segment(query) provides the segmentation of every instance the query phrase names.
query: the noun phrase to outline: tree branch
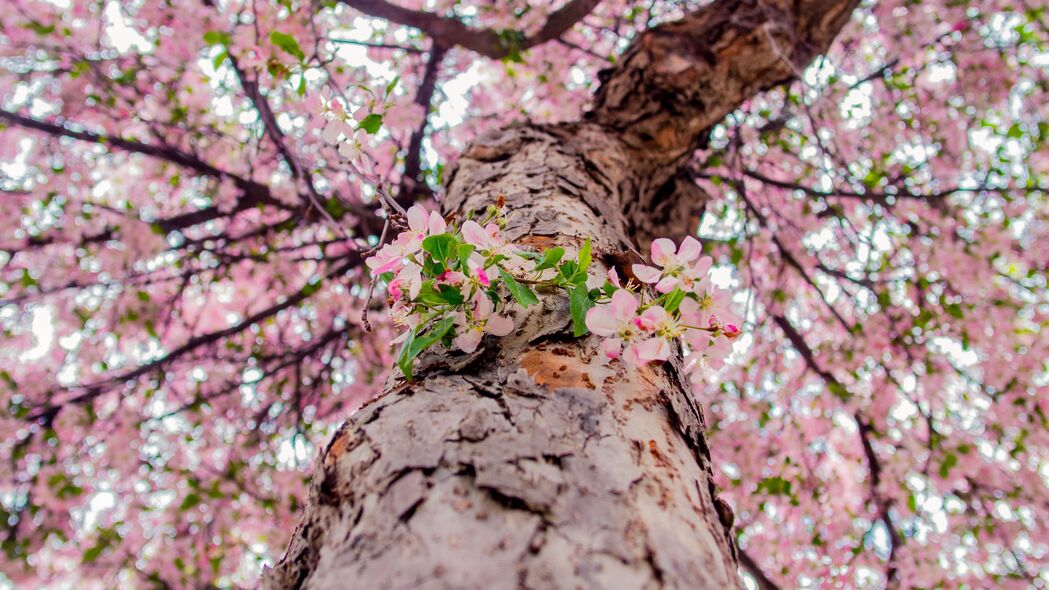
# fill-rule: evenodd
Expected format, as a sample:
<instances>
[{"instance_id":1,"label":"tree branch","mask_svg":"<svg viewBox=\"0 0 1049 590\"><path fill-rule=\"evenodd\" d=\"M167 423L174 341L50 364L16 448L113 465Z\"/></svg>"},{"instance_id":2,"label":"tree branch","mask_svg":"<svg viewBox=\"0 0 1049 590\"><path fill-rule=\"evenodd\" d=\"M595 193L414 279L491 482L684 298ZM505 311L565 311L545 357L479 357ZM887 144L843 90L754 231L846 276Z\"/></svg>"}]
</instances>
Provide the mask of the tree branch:
<instances>
[{"instance_id":1,"label":"tree branch","mask_svg":"<svg viewBox=\"0 0 1049 590\"><path fill-rule=\"evenodd\" d=\"M117 385L134 381L154 371L159 370L192 351L239 333L285 309L295 306L309 298L316 290L316 284L307 284L283 300L249 316L237 323L227 328L194 336L181 345L161 357L116 376L84 386L76 386L66 389L81 390L79 394L58 403L49 402L29 415L26 419L31 422L42 420L46 423L51 421L64 406L90 401ZM359 264L362 258L358 252L352 252L348 259L326 274L322 280L326 280L339 276Z\"/></svg>"},{"instance_id":2,"label":"tree branch","mask_svg":"<svg viewBox=\"0 0 1049 590\"><path fill-rule=\"evenodd\" d=\"M642 32L614 67L602 73L603 82L595 96L594 108L589 115L593 121L621 133L626 144L636 149L642 164L672 173L705 139L706 132L752 95L795 78L814 57L826 51L859 2L855 0L721 0L691 13L678 20Z\"/></svg>"},{"instance_id":3,"label":"tree branch","mask_svg":"<svg viewBox=\"0 0 1049 590\"><path fill-rule=\"evenodd\" d=\"M758 590L780 590L780 587L765 574L757 563L746 551L739 550L739 560L741 565L754 579L757 586Z\"/></svg>"},{"instance_id":4,"label":"tree branch","mask_svg":"<svg viewBox=\"0 0 1049 590\"><path fill-rule=\"evenodd\" d=\"M416 200L418 190L422 184L419 176L421 169L421 153L422 143L428 123L432 100L436 87L441 64L445 55L446 51L442 46L435 43L432 48L426 65L423 78L419 86L414 100L415 104L421 106L424 110L423 120L410 136L405 158L405 162L397 198L398 202L403 206L407 206Z\"/></svg>"},{"instance_id":5,"label":"tree branch","mask_svg":"<svg viewBox=\"0 0 1049 590\"><path fill-rule=\"evenodd\" d=\"M572 0L550 15L538 33L518 39L511 33L470 27L455 18L445 17L432 13L408 9L383 0L340 0L345 4L367 15L418 29L433 38L436 44L446 47L459 46L493 59L500 59L559 37L587 15L599 4L601 0Z\"/></svg>"},{"instance_id":6,"label":"tree branch","mask_svg":"<svg viewBox=\"0 0 1049 590\"><path fill-rule=\"evenodd\" d=\"M54 137L66 137L117 149L130 153L140 154L165 161L198 173L203 176L219 179L228 177L243 193L231 212L238 212L259 205L284 206L274 198L267 186L239 176L231 174L201 160L195 156L171 146L161 146L124 138L86 131L70 129L63 124L49 122L27 117L5 110L0 110L0 119L13 126L39 131ZM154 225L167 232L183 229L223 216L216 206L206 208L154 221Z\"/></svg>"},{"instance_id":7,"label":"tree branch","mask_svg":"<svg viewBox=\"0 0 1049 590\"><path fill-rule=\"evenodd\" d=\"M889 536L890 543L886 574L888 587L896 587L898 584L896 562L898 548L903 545L903 539L893 524L889 512L893 501L882 496L879 490L882 468L873 448L870 437L874 431L873 427L858 414L854 414L870 477L870 489L871 499L877 508L878 518L886 528ZM822 379L829 386L838 391L845 391L845 387L839 382L835 376L818 365L814 351L810 348L796 328L783 315L774 315L773 320L781 329L793 346L803 359L807 367Z\"/></svg>"}]
</instances>

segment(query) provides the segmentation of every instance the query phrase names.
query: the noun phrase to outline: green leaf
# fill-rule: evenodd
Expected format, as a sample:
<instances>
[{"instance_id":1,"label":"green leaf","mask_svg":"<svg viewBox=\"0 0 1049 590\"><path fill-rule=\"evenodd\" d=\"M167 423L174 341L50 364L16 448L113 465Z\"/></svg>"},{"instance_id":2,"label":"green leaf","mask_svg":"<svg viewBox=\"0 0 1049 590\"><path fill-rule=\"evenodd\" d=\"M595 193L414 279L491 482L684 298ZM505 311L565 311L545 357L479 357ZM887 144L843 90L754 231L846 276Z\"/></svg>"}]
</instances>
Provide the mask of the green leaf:
<instances>
[{"instance_id":1,"label":"green leaf","mask_svg":"<svg viewBox=\"0 0 1049 590\"><path fill-rule=\"evenodd\" d=\"M957 319L964 319L964 314L961 305L956 303L952 303L943 307L948 314Z\"/></svg>"},{"instance_id":2,"label":"green leaf","mask_svg":"<svg viewBox=\"0 0 1049 590\"><path fill-rule=\"evenodd\" d=\"M672 313L676 311L687 294L679 288L675 288L674 290L663 296L664 301L663 306L666 311Z\"/></svg>"},{"instance_id":3,"label":"green leaf","mask_svg":"<svg viewBox=\"0 0 1049 590\"><path fill-rule=\"evenodd\" d=\"M211 60L211 67L218 69L218 66L222 65L222 62L226 61L226 58L230 57L230 52L225 49L222 49L215 58L216 59Z\"/></svg>"},{"instance_id":4,"label":"green leaf","mask_svg":"<svg viewBox=\"0 0 1049 590\"><path fill-rule=\"evenodd\" d=\"M843 401L848 401L849 397L848 391L840 382L836 381L832 381L828 383L828 388L831 393Z\"/></svg>"},{"instance_id":5,"label":"green leaf","mask_svg":"<svg viewBox=\"0 0 1049 590\"><path fill-rule=\"evenodd\" d=\"M948 453L944 458L940 465L939 472L940 477L946 479L948 476L951 470L958 462L958 456L952 453Z\"/></svg>"},{"instance_id":6,"label":"green leaf","mask_svg":"<svg viewBox=\"0 0 1049 590\"><path fill-rule=\"evenodd\" d=\"M297 89L297 94L301 97L305 95L307 90L306 79L305 75L300 75L298 84Z\"/></svg>"},{"instance_id":7,"label":"green leaf","mask_svg":"<svg viewBox=\"0 0 1049 590\"><path fill-rule=\"evenodd\" d=\"M218 31L208 31L203 34L203 41L210 45L219 45L228 46L231 41L230 33Z\"/></svg>"},{"instance_id":8,"label":"green leaf","mask_svg":"<svg viewBox=\"0 0 1049 590\"><path fill-rule=\"evenodd\" d=\"M792 485L790 481L778 476L763 478L757 485L757 491L770 495L791 495L791 491Z\"/></svg>"},{"instance_id":9,"label":"green leaf","mask_svg":"<svg viewBox=\"0 0 1049 590\"><path fill-rule=\"evenodd\" d=\"M472 244L466 243L460 243L457 249L457 255L460 265L460 270L464 272L468 269L468 261L475 248Z\"/></svg>"},{"instance_id":10,"label":"green leaf","mask_svg":"<svg viewBox=\"0 0 1049 590\"><path fill-rule=\"evenodd\" d=\"M388 98L400 80L400 76L395 76L395 78L386 86L385 91L385 96Z\"/></svg>"},{"instance_id":11,"label":"green leaf","mask_svg":"<svg viewBox=\"0 0 1049 590\"><path fill-rule=\"evenodd\" d=\"M536 271L541 271L550 268L554 268L559 263L565 252L563 248L559 247L555 247L545 251L543 259L534 269Z\"/></svg>"},{"instance_id":12,"label":"green leaf","mask_svg":"<svg viewBox=\"0 0 1049 590\"><path fill-rule=\"evenodd\" d=\"M278 31L273 31L270 35L270 41L285 52L297 58L301 63L305 58L305 54L294 37Z\"/></svg>"},{"instance_id":13,"label":"green leaf","mask_svg":"<svg viewBox=\"0 0 1049 590\"><path fill-rule=\"evenodd\" d=\"M412 380L412 361L427 348L444 338L454 325L455 320L454 316L448 316L433 326L433 328L423 336L415 337L414 334L406 340L397 361L398 366L408 380Z\"/></svg>"},{"instance_id":14,"label":"green leaf","mask_svg":"<svg viewBox=\"0 0 1049 590\"><path fill-rule=\"evenodd\" d=\"M398 367L409 381L412 381L412 363L413 357L409 357L409 352L414 341L416 331L412 330L402 345L397 358L396 363Z\"/></svg>"},{"instance_id":15,"label":"green leaf","mask_svg":"<svg viewBox=\"0 0 1049 590\"><path fill-rule=\"evenodd\" d=\"M192 492L186 496L182 502L179 507L179 512L184 512L193 508L200 504L202 500L201 496L194 492Z\"/></svg>"},{"instance_id":16,"label":"green leaf","mask_svg":"<svg viewBox=\"0 0 1049 590\"><path fill-rule=\"evenodd\" d=\"M594 302L590 297L590 291L584 286L575 286L570 293L570 310L573 323L573 333L576 338L585 335L588 331L585 322L585 317L588 310L594 306Z\"/></svg>"},{"instance_id":17,"label":"green leaf","mask_svg":"<svg viewBox=\"0 0 1049 590\"><path fill-rule=\"evenodd\" d=\"M559 268L559 271L565 282L572 283L575 276L580 270L578 263L574 261L568 260L569 261L562 262Z\"/></svg>"},{"instance_id":18,"label":"green leaf","mask_svg":"<svg viewBox=\"0 0 1049 590\"><path fill-rule=\"evenodd\" d=\"M499 273L501 278L516 301L524 307L527 307L539 301L535 293L528 287L520 283L512 276L500 267L498 267Z\"/></svg>"},{"instance_id":19,"label":"green leaf","mask_svg":"<svg viewBox=\"0 0 1049 590\"><path fill-rule=\"evenodd\" d=\"M323 280L319 279L308 283L301 289L301 292L304 297L308 297L312 295L321 289L323 285Z\"/></svg>"},{"instance_id":20,"label":"green leaf","mask_svg":"<svg viewBox=\"0 0 1049 590\"><path fill-rule=\"evenodd\" d=\"M462 304L465 300L461 291L457 288L450 285L443 284L438 287L440 295L444 301L454 306Z\"/></svg>"},{"instance_id":21,"label":"green leaf","mask_svg":"<svg viewBox=\"0 0 1049 590\"><path fill-rule=\"evenodd\" d=\"M107 547L108 543L99 542L99 543L88 549L84 553L82 557L82 561L85 565L96 561Z\"/></svg>"},{"instance_id":22,"label":"green leaf","mask_svg":"<svg viewBox=\"0 0 1049 590\"><path fill-rule=\"evenodd\" d=\"M579 268L583 273L588 271L592 261L591 242L588 237L580 250L578 258Z\"/></svg>"},{"instance_id":23,"label":"green leaf","mask_svg":"<svg viewBox=\"0 0 1049 590\"><path fill-rule=\"evenodd\" d=\"M448 301L442 293L438 289L433 280L428 280L423 283L416 299L429 306L434 307L445 305Z\"/></svg>"},{"instance_id":24,"label":"green leaf","mask_svg":"<svg viewBox=\"0 0 1049 590\"><path fill-rule=\"evenodd\" d=\"M445 233L429 236L424 239L422 244L423 250L430 254L435 259L441 261L447 260L454 255L458 255L457 243L458 241L454 236Z\"/></svg>"},{"instance_id":25,"label":"green leaf","mask_svg":"<svg viewBox=\"0 0 1049 590\"><path fill-rule=\"evenodd\" d=\"M36 21L32 21L22 26L25 28L32 31L41 36L49 35L55 31L55 25L45 25Z\"/></svg>"},{"instance_id":26,"label":"green leaf","mask_svg":"<svg viewBox=\"0 0 1049 590\"><path fill-rule=\"evenodd\" d=\"M374 134L381 128L383 121L383 116L378 114L373 113L366 116L359 124L359 128L364 130L369 134Z\"/></svg>"}]
</instances>

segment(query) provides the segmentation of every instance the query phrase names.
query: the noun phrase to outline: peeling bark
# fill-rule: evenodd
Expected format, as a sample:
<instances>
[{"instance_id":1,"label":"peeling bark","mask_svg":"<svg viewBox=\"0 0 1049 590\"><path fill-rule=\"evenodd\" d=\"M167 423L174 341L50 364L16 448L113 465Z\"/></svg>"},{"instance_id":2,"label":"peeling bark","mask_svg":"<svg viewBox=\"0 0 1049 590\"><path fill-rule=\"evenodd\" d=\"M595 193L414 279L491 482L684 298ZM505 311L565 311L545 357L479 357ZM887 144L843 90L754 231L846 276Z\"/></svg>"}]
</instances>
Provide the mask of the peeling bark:
<instances>
[{"instance_id":1,"label":"peeling bark","mask_svg":"<svg viewBox=\"0 0 1049 590\"><path fill-rule=\"evenodd\" d=\"M283 559L263 577L265 588L738 588L737 559L731 533L732 511L715 493L702 415L680 375L680 361L633 370L600 362L597 337L572 338L567 299L547 292L539 305L517 312L515 333L502 338L487 337L475 354L430 352L417 359L415 383L392 377L383 395L345 423L319 458L306 511ZM770 53L770 39L778 39L801 64L826 47L853 7L852 0L814 0L823 12L810 19L768 4L732 0L643 34L602 86L593 115L587 121L553 126L517 125L477 138L448 175L444 213L479 211L503 197L510 216L505 236L523 246L578 248L589 236L600 265L614 264L655 234L688 234L705 196L677 171L708 129L749 94L791 76L791 66ZM793 27L789 46L780 29Z\"/></svg>"}]
</instances>

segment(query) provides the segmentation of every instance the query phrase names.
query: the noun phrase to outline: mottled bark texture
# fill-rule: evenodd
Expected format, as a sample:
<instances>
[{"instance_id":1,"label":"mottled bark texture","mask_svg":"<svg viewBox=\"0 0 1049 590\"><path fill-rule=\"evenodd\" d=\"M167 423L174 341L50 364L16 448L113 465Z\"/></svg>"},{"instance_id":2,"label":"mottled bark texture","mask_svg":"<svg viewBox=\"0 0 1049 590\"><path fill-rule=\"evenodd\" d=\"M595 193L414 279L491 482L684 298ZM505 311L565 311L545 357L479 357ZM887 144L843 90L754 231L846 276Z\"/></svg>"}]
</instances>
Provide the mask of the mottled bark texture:
<instances>
[{"instance_id":1,"label":"mottled bark texture","mask_svg":"<svg viewBox=\"0 0 1049 590\"><path fill-rule=\"evenodd\" d=\"M425 353L417 362L415 383L392 377L385 394L345 423L319 458L307 508L283 559L263 577L266 588L739 588L729 509L715 494L701 413L675 363L632 370L600 362L596 337L572 338L566 299L546 293L540 305L517 311L515 333L503 338L487 338L475 354ZM709 128L750 94L781 81L828 44L853 7L853 1L818 0L815 17L797 16L794 4L725 1L640 36L617 68L606 75L593 112L584 122L554 126L518 125L482 136L467 149L449 175L443 207L449 213L483 209L503 195L509 212L508 238L524 246L576 248L589 236L599 257L593 284L603 281L599 273L655 234L690 232L703 197L678 171Z\"/></svg>"}]
</instances>

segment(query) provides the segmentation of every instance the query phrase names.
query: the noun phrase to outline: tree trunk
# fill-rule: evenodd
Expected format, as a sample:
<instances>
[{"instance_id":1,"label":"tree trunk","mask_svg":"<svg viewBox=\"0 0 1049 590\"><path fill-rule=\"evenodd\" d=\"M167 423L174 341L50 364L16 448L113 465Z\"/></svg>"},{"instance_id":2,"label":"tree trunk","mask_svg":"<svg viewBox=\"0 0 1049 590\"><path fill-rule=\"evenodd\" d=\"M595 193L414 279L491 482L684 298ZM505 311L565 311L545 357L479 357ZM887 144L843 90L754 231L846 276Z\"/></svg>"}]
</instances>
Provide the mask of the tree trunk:
<instances>
[{"instance_id":1,"label":"tree trunk","mask_svg":"<svg viewBox=\"0 0 1049 590\"><path fill-rule=\"evenodd\" d=\"M728 511L721 510L711 480L709 455L702 436L702 417L673 364L629 371L621 364L604 364L597 353L598 338L573 339L566 298L547 294L542 303L514 318L518 328L512 336L486 339L482 349L470 355L433 354L420 359L415 383L392 380L385 395L363 409L334 437L318 467L306 515L285 558L268 579L270 588L390 587L564 588L730 588L738 585ZM611 205L621 202L620 188L637 185L623 175L625 153L596 126L578 125L558 128L523 126L482 137L466 151L453 173L444 207L450 211L482 210L504 194L510 222L506 236L521 245L576 248L589 236L597 253L619 252L628 247L625 217Z\"/></svg>"},{"instance_id":2,"label":"tree trunk","mask_svg":"<svg viewBox=\"0 0 1049 590\"><path fill-rule=\"evenodd\" d=\"M680 374L680 361L633 370L600 361L597 337L572 338L567 298L546 293L541 304L518 314L513 335L486 338L477 353L426 353L416 361L416 382L392 378L383 395L346 422L319 458L306 511L283 559L263 577L265 588L739 588L730 509L716 497L701 414ZM699 196L677 173L708 130L750 94L784 80L826 47L855 5L854 0L806 0L787 2L728 0L641 34L604 82L588 121L554 126L520 125L482 136L468 148L450 174L443 206L446 214L480 210L504 197L510 222L503 235L522 246L577 248L590 236L595 254L594 284L604 281L599 272L657 234L670 235L693 231Z\"/></svg>"}]
</instances>

